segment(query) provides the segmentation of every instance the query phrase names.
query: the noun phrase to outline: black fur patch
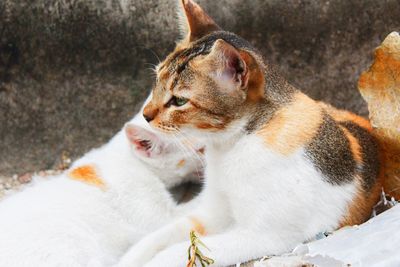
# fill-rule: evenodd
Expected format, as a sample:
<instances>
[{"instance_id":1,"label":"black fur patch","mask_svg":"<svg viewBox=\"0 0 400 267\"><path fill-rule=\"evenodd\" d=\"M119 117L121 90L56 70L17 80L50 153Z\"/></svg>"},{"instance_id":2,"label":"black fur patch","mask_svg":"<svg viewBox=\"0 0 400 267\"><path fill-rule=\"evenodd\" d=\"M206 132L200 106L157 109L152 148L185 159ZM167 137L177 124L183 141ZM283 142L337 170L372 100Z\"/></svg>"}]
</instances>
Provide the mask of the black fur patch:
<instances>
[{"instance_id":1,"label":"black fur patch","mask_svg":"<svg viewBox=\"0 0 400 267\"><path fill-rule=\"evenodd\" d=\"M363 180L363 188L368 191L372 188L375 183L378 176L380 167L378 145L376 139L365 129L354 123L350 121L339 123L348 130L359 142L361 149L361 153L363 161L361 165L358 170Z\"/></svg>"},{"instance_id":2,"label":"black fur patch","mask_svg":"<svg viewBox=\"0 0 400 267\"><path fill-rule=\"evenodd\" d=\"M333 119L328 114L324 114L323 121L315 137L312 141L306 148L306 154L314 164L318 170L322 173L328 182L334 185L339 185L350 182L354 179L356 172L357 165L350 148L350 144L344 133Z\"/></svg>"},{"instance_id":3,"label":"black fur patch","mask_svg":"<svg viewBox=\"0 0 400 267\"><path fill-rule=\"evenodd\" d=\"M270 101L266 100L265 100L261 103L251 112L251 116L245 127L246 134L250 134L254 132L264 125L270 120L271 120L274 114L278 109L278 105L275 104Z\"/></svg>"}]
</instances>

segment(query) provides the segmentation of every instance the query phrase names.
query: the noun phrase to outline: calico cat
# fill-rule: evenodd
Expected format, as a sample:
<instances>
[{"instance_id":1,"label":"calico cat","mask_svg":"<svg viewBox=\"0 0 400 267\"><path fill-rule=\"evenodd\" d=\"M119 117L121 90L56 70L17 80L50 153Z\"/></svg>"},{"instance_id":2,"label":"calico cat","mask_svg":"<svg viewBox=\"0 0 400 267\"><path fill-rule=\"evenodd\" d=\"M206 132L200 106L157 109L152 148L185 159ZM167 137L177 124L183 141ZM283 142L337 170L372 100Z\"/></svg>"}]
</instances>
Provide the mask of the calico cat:
<instances>
[{"instance_id":1,"label":"calico cat","mask_svg":"<svg viewBox=\"0 0 400 267\"><path fill-rule=\"evenodd\" d=\"M153 231L189 209L191 204L183 204L178 206L166 189L189 179L198 179L194 174L201 170L201 150L197 156L184 152L180 145L164 139L149 129L141 114L131 120L124 128L105 145L88 153L74 163L71 168L60 175L44 180L36 177L33 185L20 192L7 197L0 202L0 266L15 267L31 266L50 267L60 266L71 267L90 267L110 266L116 262L126 249L145 234Z\"/></svg>"},{"instance_id":2,"label":"calico cat","mask_svg":"<svg viewBox=\"0 0 400 267\"><path fill-rule=\"evenodd\" d=\"M377 201L381 187L378 146L371 134L371 127L368 121L351 113L338 110L326 104L313 100L289 84L269 65L252 45L237 35L222 30L197 4L190 0L182 0L182 8L188 33L185 38L178 43L175 50L158 66L156 83L151 101L146 105L143 115L153 128L166 134L180 133L201 138L206 144L206 163L205 184L198 207L187 215L147 236L133 247L121 260L118 266L143 267L177 267L186 266L189 232L193 229L204 236L202 240L211 251L202 251L216 262L213 266L226 266L268 255L289 252L298 244L314 238L319 232L332 231L346 225L360 224L369 218L373 206Z\"/></svg>"}]
</instances>

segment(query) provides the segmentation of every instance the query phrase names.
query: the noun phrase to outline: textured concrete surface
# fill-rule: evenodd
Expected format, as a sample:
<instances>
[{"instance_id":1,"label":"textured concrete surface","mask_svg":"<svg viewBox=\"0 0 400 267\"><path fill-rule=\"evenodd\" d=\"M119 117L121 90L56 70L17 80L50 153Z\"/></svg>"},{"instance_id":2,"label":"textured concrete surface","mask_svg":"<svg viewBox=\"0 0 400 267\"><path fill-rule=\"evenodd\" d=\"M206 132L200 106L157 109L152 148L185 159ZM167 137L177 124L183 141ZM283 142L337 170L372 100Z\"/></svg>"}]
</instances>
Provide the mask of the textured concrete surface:
<instances>
[{"instance_id":1,"label":"textured concrete surface","mask_svg":"<svg viewBox=\"0 0 400 267\"><path fill-rule=\"evenodd\" d=\"M71 157L77 157L92 147L102 144L111 136L137 111L138 105L150 89L152 82L151 64L164 57L173 46L178 34L174 8L175 0L49 0L1 0L0 5L0 174L24 173L28 171L55 167L63 150L69 152ZM286 78L314 98L325 100L339 107L347 108L366 116L366 107L355 87L360 73L371 63L373 50L389 32L400 29L400 0L323 0L319 1L303 0L218 0L198 0L223 28L236 32L248 39L258 47L272 64L276 64Z\"/></svg>"}]
</instances>

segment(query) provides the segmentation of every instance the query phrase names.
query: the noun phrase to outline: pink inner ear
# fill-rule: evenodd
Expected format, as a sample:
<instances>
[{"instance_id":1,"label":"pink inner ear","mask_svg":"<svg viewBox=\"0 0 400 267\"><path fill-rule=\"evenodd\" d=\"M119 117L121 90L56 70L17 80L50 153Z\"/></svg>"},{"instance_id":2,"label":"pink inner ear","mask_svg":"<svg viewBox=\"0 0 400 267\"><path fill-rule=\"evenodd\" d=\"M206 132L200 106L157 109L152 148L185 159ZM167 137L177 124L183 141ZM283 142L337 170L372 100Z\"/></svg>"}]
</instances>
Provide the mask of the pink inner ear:
<instances>
[{"instance_id":1,"label":"pink inner ear","mask_svg":"<svg viewBox=\"0 0 400 267\"><path fill-rule=\"evenodd\" d=\"M230 75L230 78L234 80L235 82L240 83L242 87L243 86L244 80L244 75L245 77L247 71L246 66L244 62L241 58L239 53L232 48L232 49L229 48L224 50L224 54L226 59L225 67L226 65L225 71L228 73L225 75Z\"/></svg>"},{"instance_id":2,"label":"pink inner ear","mask_svg":"<svg viewBox=\"0 0 400 267\"><path fill-rule=\"evenodd\" d=\"M150 157L154 155L154 153L160 152L158 148L153 146L159 145L158 137L154 134L147 130L139 126L132 124L128 124L125 128L125 132L128 139L134 147L139 154L145 157Z\"/></svg>"},{"instance_id":3,"label":"pink inner ear","mask_svg":"<svg viewBox=\"0 0 400 267\"><path fill-rule=\"evenodd\" d=\"M233 72L235 77L234 77L236 82L240 82L240 74L244 72L244 66L242 60L237 56L233 56L235 57L230 57L228 63L229 68L232 69L232 73Z\"/></svg>"},{"instance_id":4,"label":"pink inner ear","mask_svg":"<svg viewBox=\"0 0 400 267\"><path fill-rule=\"evenodd\" d=\"M222 81L225 82L229 81L235 83L234 88L238 85L242 88L245 88L247 85L248 72L247 67L245 62L242 58L240 52L236 50L233 46L220 39L216 41L214 45L213 50L210 55L218 60L222 69L220 73Z\"/></svg>"}]
</instances>

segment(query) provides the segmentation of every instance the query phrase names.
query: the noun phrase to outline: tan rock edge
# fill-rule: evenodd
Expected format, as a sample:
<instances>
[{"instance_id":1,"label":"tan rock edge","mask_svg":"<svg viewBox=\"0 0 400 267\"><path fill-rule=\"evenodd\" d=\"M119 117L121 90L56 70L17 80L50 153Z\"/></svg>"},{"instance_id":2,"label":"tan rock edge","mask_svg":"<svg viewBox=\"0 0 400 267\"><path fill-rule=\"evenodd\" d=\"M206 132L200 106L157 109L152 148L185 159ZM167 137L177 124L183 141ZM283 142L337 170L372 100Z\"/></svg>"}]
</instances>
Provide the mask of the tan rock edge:
<instances>
[{"instance_id":1,"label":"tan rock edge","mask_svg":"<svg viewBox=\"0 0 400 267\"><path fill-rule=\"evenodd\" d=\"M358 84L359 91L368 104L369 116L376 136L379 140L382 148L383 168L385 179L384 186L385 192L399 200L400 198L400 35L396 32L392 32L386 38L381 45L375 51L375 56L374 61L371 67L361 75Z\"/></svg>"}]
</instances>

